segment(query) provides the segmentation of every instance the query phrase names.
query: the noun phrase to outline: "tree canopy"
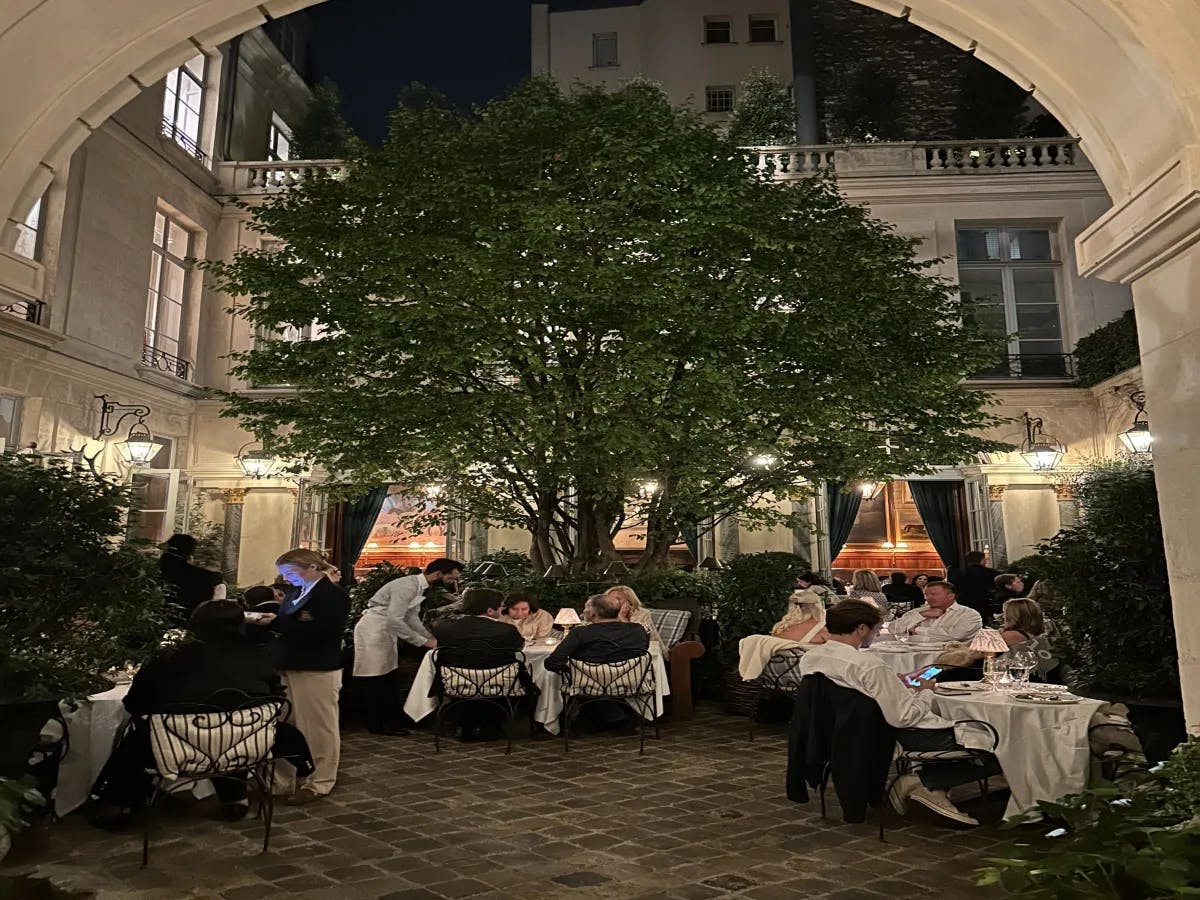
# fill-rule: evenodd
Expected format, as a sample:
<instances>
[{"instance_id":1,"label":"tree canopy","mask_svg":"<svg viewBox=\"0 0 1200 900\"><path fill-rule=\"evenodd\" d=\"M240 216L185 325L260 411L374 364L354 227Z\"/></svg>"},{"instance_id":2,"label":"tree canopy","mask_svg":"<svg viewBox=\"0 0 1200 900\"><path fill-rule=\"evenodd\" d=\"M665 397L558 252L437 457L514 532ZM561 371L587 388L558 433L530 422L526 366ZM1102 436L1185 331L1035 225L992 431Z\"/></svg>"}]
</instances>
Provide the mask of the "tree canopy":
<instances>
[{"instance_id":1,"label":"tree canopy","mask_svg":"<svg viewBox=\"0 0 1200 900\"><path fill-rule=\"evenodd\" d=\"M742 146L792 144L796 139L796 110L790 86L781 82L767 70L758 69L740 83L735 107L729 121L728 135L730 140Z\"/></svg>"},{"instance_id":2,"label":"tree canopy","mask_svg":"<svg viewBox=\"0 0 1200 900\"><path fill-rule=\"evenodd\" d=\"M830 180L771 184L736 145L646 83L563 91L547 79L533 79L469 116L420 94L393 114L387 139L379 150L360 148L342 178L317 178L250 209L254 226L284 243L276 252L241 250L232 263L214 266L219 284L259 330L321 323L318 340L264 339L238 358L237 373L251 385L290 385L292 390L231 393L228 409L280 454L316 461L347 486L397 482L413 491L444 484L442 510L526 527L537 565L567 560L579 571L612 550L611 536L628 514L647 521L646 565L660 563L677 535L732 512L753 527L787 520L775 501L799 497L812 483L924 471L994 447L975 435L989 421L982 396L961 387L962 376L989 362L991 346L964 324L958 295L915 257L914 243L843 200Z\"/></svg>"}]
</instances>

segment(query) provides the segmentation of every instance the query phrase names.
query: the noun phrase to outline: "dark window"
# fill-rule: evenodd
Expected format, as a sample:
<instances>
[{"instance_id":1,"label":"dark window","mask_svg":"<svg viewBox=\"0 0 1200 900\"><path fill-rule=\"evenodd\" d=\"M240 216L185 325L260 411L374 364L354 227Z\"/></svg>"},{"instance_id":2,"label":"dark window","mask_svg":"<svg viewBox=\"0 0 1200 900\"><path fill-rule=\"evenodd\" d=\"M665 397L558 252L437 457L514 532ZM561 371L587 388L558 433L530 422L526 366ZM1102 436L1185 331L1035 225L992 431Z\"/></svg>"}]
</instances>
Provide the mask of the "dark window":
<instances>
[{"instance_id":1,"label":"dark window","mask_svg":"<svg viewBox=\"0 0 1200 900\"><path fill-rule=\"evenodd\" d=\"M705 29L705 43L716 43L725 44L732 43L732 24L730 18L706 18L704 23Z\"/></svg>"},{"instance_id":2,"label":"dark window","mask_svg":"<svg viewBox=\"0 0 1200 900\"><path fill-rule=\"evenodd\" d=\"M751 43L773 43L777 41L775 17L769 16L750 16L749 21L749 39Z\"/></svg>"},{"instance_id":3,"label":"dark window","mask_svg":"<svg viewBox=\"0 0 1200 900\"><path fill-rule=\"evenodd\" d=\"M705 88L706 106L706 112L713 113L727 113L732 111L734 98L734 88L730 86L709 86Z\"/></svg>"},{"instance_id":4,"label":"dark window","mask_svg":"<svg viewBox=\"0 0 1200 900\"><path fill-rule=\"evenodd\" d=\"M593 33L593 55L592 66L596 68L609 67L614 67L618 65L618 56L617 33L611 32L607 33Z\"/></svg>"}]
</instances>

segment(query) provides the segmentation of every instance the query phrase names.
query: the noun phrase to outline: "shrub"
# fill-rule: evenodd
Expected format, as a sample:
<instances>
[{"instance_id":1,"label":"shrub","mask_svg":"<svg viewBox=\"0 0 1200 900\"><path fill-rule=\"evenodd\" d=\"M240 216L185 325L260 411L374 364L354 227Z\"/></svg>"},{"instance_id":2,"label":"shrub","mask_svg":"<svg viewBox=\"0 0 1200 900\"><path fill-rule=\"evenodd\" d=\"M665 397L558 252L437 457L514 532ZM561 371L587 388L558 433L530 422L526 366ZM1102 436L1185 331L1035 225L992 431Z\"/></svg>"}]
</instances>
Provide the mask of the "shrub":
<instances>
[{"instance_id":1,"label":"shrub","mask_svg":"<svg viewBox=\"0 0 1200 900\"><path fill-rule=\"evenodd\" d=\"M51 699L87 693L105 685L101 673L144 658L157 647L168 625L165 592L148 546L123 541L125 516L130 506L129 490L108 478L58 465L45 468L23 457L0 456L0 580L5 588L0 597L0 699Z\"/></svg>"},{"instance_id":2,"label":"shrub","mask_svg":"<svg viewBox=\"0 0 1200 900\"><path fill-rule=\"evenodd\" d=\"M751 634L767 633L785 612L788 595L795 589L796 577L809 569L808 561L803 557L788 552L766 552L740 555L730 561L728 568L721 573L720 593L715 599L714 612L720 628L720 660L725 667L736 665L738 658L738 641Z\"/></svg>"},{"instance_id":3,"label":"shrub","mask_svg":"<svg viewBox=\"0 0 1200 900\"><path fill-rule=\"evenodd\" d=\"M1135 462L1114 460L1095 463L1071 481L1082 512L1078 525L1063 530L1038 548L1038 566L1052 586L1066 636L1055 648L1072 673L1072 680L1086 688L1123 693L1176 694L1179 689L1176 648L1164 547L1153 468Z\"/></svg>"},{"instance_id":4,"label":"shrub","mask_svg":"<svg viewBox=\"0 0 1200 900\"><path fill-rule=\"evenodd\" d=\"M1083 387L1089 387L1128 369L1140 365L1140 355L1136 322L1133 310L1129 310L1119 318L1097 329L1079 340L1074 351L1077 382Z\"/></svg>"}]
</instances>

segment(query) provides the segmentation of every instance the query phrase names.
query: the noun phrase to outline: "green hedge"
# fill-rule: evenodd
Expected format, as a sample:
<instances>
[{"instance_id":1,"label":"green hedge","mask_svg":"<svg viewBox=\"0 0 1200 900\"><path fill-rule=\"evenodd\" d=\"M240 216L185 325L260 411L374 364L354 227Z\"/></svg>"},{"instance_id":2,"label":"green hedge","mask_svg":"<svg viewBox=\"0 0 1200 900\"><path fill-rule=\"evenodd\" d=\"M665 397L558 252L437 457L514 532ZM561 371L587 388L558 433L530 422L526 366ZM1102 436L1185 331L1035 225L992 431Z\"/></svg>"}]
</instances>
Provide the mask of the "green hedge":
<instances>
[{"instance_id":1,"label":"green hedge","mask_svg":"<svg viewBox=\"0 0 1200 900\"><path fill-rule=\"evenodd\" d=\"M1140 364L1138 336L1133 310L1129 310L1119 318L1097 329L1077 342L1074 353L1077 381L1081 387L1090 387L1104 380Z\"/></svg>"}]
</instances>

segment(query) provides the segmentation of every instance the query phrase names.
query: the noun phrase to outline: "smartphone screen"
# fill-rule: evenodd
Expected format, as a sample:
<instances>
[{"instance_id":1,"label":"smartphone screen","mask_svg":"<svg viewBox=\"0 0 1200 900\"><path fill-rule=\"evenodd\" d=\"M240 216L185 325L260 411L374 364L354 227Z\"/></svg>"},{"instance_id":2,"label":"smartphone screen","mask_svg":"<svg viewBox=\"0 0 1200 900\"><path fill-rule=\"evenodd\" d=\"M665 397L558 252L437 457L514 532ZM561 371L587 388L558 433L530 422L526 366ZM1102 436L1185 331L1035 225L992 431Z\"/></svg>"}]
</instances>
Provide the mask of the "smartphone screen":
<instances>
[{"instance_id":1,"label":"smartphone screen","mask_svg":"<svg viewBox=\"0 0 1200 900\"><path fill-rule=\"evenodd\" d=\"M942 667L935 666L931 666L916 675L909 678L907 683L914 685L921 681L928 681L933 679L943 671Z\"/></svg>"}]
</instances>

